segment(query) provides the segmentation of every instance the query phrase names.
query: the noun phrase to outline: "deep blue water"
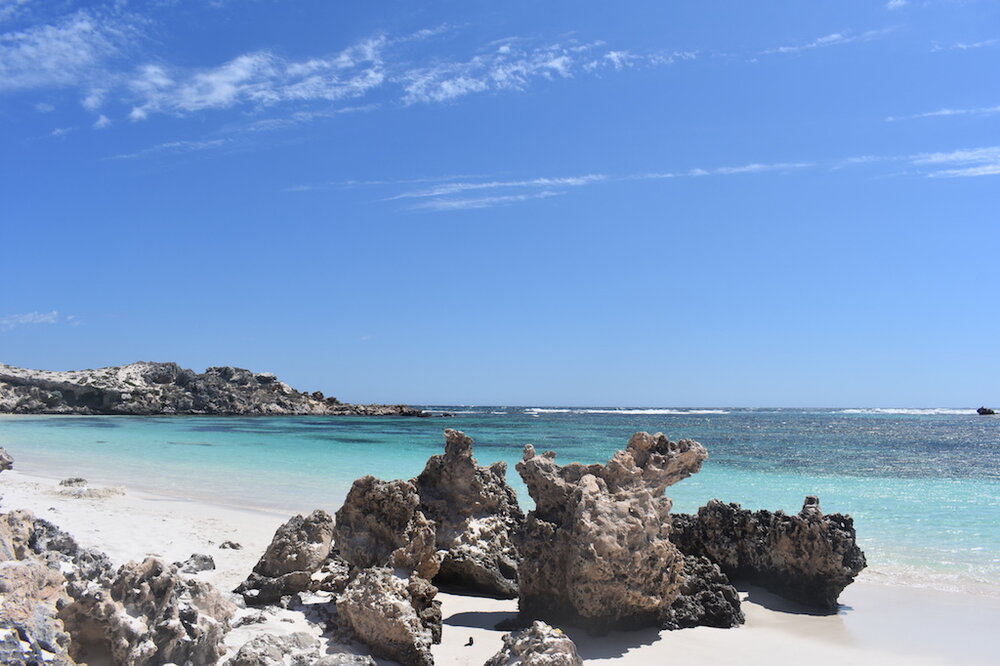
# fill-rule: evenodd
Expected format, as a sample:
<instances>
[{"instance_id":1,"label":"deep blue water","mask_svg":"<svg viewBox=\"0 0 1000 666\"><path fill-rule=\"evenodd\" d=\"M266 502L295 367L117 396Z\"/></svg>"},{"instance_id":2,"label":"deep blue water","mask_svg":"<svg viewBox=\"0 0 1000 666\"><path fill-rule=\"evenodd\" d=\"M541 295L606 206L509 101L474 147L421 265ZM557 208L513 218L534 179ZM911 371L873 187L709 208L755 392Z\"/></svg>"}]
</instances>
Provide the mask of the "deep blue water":
<instances>
[{"instance_id":1,"label":"deep blue water","mask_svg":"<svg viewBox=\"0 0 1000 666\"><path fill-rule=\"evenodd\" d=\"M798 511L805 494L819 494L824 511L853 514L869 562L871 579L1000 594L1000 418L980 417L970 410L578 409L563 408L443 407L456 415L449 419L308 417L0 417L0 443L13 454L21 471L52 476L77 475L104 482L223 503L300 512L318 508L336 510L352 480L367 473L384 478L409 478L418 474L428 456L441 451L445 426L463 430L476 439L476 455L482 465L504 459L509 465L508 478L526 506L531 502L513 468L525 443L557 451L559 462L604 462L635 430L662 431L672 438L698 439L711 453L701 473L668 489L678 511L692 511L713 497L753 507Z\"/></svg>"}]
</instances>

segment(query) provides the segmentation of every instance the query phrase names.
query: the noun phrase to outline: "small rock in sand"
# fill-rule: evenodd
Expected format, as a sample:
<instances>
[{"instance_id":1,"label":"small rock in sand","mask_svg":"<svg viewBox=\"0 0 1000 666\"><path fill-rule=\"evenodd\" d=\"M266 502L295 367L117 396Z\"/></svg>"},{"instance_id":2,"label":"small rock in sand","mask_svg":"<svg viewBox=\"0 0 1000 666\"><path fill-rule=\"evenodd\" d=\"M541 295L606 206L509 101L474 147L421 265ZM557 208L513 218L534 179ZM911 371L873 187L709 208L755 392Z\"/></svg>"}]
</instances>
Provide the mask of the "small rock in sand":
<instances>
[{"instance_id":1,"label":"small rock in sand","mask_svg":"<svg viewBox=\"0 0 1000 666\"><path fill-rule=\"evenodd\" d=\"M503 637L503 648L488 661L484 666L582 666L583 662L578 654L574 643L565 633L540 621L535 621L532 626L519 632L508 634Z\"/></svg>"},{"instance_id":2,"label":"small rock in sand","mask_svg":"<svg viewBox=\"0 0 1000 666\"><path fill-rule=\"evenodd\" d=\"M63 487L79 487L87 485L87 480L81 477L72 477L60 481L59 485Z\"/></svg>"},{"instance_id":3,"label":"small rock in sand","mask_svg":"<svg viewBox=\"0 0 1000 666\"><path fill-rule=\"evenodd\" d=\"M219 545L219 549L225 549L240 550L243 548L241 544L233 541L226 540Z\"/></svg>"},{"instance_id":4,"label":"small rock in sand","mask_svg":"<svg viewBox=\"0 0 1000 666\"><path fill-rule=\"evenodd\" d=\"M187 573L191 574L209 570L214 570L216 567L214 560L210 555L195 553L190 556L186 561L174 563L182 573Z\"/></svg>"},{"instance_id":5,"label":"small rock in sand","mask_svg":"<svg viewBox=\"0 0 1000 666\"><path fill-rule=\"evenodd\" d=\"M6 450L2 447L0 447L0 471L8 470L12 469L14 460Z\"/></svg>"}]
</instances>

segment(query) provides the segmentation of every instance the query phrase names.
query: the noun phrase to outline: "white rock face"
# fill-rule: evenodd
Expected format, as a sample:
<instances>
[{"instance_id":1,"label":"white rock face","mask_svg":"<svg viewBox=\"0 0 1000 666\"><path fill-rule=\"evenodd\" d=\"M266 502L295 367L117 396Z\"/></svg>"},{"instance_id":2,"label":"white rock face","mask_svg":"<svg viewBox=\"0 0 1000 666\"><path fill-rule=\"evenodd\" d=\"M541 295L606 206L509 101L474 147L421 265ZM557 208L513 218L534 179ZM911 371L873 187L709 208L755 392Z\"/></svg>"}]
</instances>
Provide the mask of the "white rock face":
<instances>
[{"instance_id":1,"label":"white rock face","mask_svg":"<svg viewBox=\"0 0 1000 666\"><path fill-rule=\"evenodd\" d=\"M486 662L485 666L582 666L583 662L577 652L575 644L565 633L540 621L535 621L532 626L522 631L505 635L503 648Z\"/></svg>"}]
</instances>

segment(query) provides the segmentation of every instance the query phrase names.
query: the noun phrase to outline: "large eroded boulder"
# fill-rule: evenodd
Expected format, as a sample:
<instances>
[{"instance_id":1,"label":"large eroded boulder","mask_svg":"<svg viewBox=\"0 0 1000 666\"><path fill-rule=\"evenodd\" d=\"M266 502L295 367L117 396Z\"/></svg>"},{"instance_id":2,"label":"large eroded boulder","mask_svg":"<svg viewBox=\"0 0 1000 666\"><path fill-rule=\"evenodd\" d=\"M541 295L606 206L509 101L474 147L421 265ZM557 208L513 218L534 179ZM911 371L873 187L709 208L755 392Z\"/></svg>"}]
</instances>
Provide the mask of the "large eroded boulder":
<instances>
[{"instance_id":1,"label":"large eroded boulder","mask_svg":"<svg viewBox=\"0 0 1000 666\"><path fill-rule=\"evenodd\" d=\"M313 585L313 575L323 567L331 556L334 527L332 517L323 510L315 510L308 516L297 515L278 528L270 544L247 579L236 590L248 604L259 605L274 603L284 596L306 591Z\"/></svg>"},{"instance_id":2,"label":"large eroded boulder","mask_svg":"<svg viewBox=\"0 0 1000 666\"><path fill-rule=\"evenodd\" d=\"M839 595L866 565L864 554L858 546L852 517L840 514L823 515L817 498L809 496L799 515L788 515L781 511L752 511L743 509L737 504L712 500L695 514L677 514L672 517L673 532L671 539L684 554L703 556L716 563L730 578L760 585L777 594L808 605L835 612Z\"/></svg>"},{"instance_id":3,"label":"large eroded boulder","mask_svg":"<svg viewBox=\"0 0 1000 666\"><path fill-rule=\"evenodd\" d=\"M368 645L376 655L397 661L404 666L433 666L432 644L440 642L442 623L440 602L434 601L437 589L424 579L414 576L407 578L388 568L374 567L361 570L338 598L336 604L339 621L360 641Z\"/></svg>"},{"instance_id":4,"label":"large eroded boulder","mask_svg":"<svg viewBox=\"0 0 1000 666\"><path fill-rule=\"evenodd\" d=\"M558 466L553 451L538 456L531 445L526 446L523 460L516 466L537 506L526 518L520 545L522 559L519 568L519 610L522 621L538 619L581 626L596 634L614 629L659 626L664 615L682 591L684 557L669 540L669 513L672 502L662 494L666 487L697 472L708 455L703 446L689 439L671 443L663 434L638 433L606 464Z\"/></svg>"},{"instance_id":5,"label":"large eroded boulder","mask_svg":"<svg viewBox=\"0 0 1000 666\"><path fill-rule=\"evenodd\" d=\"M421 511L436 524L436 547L445 553L434 583L454 589L505 598L517 597L517 566L519 558L514 539L524 520L515 492L506 482L507 463L498 462L488 467L479 467L472 453L473 440L461 432L450 429L445 431L445 454L432 456L419 476L413 480L419 497Z\"/></svg>"},{"instance_id":6,"label":"large eroded boulder","mask_svg":"<svg viewBox=\"0 0 1000 666\"><path fill-rule=\"evenodd\" d=\"M344 559L357 568L384 567L403 569L428 580L432 580L438 572L443 554L437 551L435 525L419 509L420 499L413 482L399 480L383 481L369 475L356 480L352 485L343 505L336 513L335 531L337 548Z\"/></svg>"},{"instance_id":7,"label":"large eroded boulder","mask_svg":"<svg viewBox=\"0 0 1000 666\"><path fill-rule=\"evenodd\" d=\"M129 562L116 572L108 587L94 580L71 579L67 589L72 601L61 610L60 616L73 638L70 653L77 661L108 659L121 666L159 666L163 664L214 664L225 651L222 642L236 608L209 584L181 576L176 568L156 558L148 558L141 563Z\"/></svg>"}]
</instances>

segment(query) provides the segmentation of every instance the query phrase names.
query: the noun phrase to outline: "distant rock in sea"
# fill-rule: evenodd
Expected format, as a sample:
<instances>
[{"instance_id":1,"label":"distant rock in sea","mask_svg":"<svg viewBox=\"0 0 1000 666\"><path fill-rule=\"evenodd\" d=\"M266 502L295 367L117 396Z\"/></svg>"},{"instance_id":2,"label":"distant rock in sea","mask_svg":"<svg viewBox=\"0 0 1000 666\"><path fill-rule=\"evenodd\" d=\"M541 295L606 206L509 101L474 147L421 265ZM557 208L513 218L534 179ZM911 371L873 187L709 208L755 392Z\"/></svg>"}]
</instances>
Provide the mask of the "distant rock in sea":
<instances>
[{"instance_id":1,"label":"distant rock in sea","mask_svg":"<svg viewBox=\"0 0 1000 666\"><path fill-rule=\"evenodd\" d=\"M428 416L424 411L404 405L360 405L343 403L318 391L310 393L301 392L280 381L272 373L255 373L245 369L226 366L211 367L201 374L172 363L138 362L122 366L74 371L51 371L26 369L0 364L0 413L36 414L131 415L329 415L365 416Z\"/></svg>"},{"instance_id":2,"label":"distant rock in sea","mask_svg":"<svg viewBox=\"0 0 1000 666\"><path fill-rule=\"evenodd\" d=\"M995 415L996 411L990 408L984 406L977 409L977 413L980 415Z\"/></svg>"}]
</instances>

